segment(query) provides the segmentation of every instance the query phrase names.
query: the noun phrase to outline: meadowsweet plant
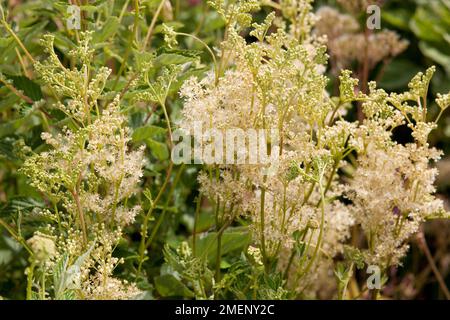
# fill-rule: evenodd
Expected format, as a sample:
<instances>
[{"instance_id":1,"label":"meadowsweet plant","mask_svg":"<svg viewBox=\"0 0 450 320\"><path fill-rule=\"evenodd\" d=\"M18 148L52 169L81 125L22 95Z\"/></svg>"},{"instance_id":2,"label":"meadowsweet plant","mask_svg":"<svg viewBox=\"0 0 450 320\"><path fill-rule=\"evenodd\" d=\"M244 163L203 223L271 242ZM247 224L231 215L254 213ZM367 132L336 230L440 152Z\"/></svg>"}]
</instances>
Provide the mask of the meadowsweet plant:
<instances>
[{"instance_id":1,"label":"meadowsweet plant","mask_svg":"<svg viewBox=\"0 0 450 320\"><path fill-rule=\"evenodd\" d=\"M40 76L58 97L65 97L54 106L66 114L71 121L61 132L44 132L41 137L50 146L49 150L29 156L20 171L30 178L31 185L40 191L52 205L52 211L45 209L40 214L47 216L50 221L45 231L38 232L28 241L33 253L30 259L31 265L27 270L29 282L27 295L38 295L43 298L52 297L58 299L68 297L94 299L116 299L131 298L140 292L133 284L127 284L113 277L112 272L121 261L111 255L120 238L123 228L133 222L141 207L128 204L128 200L139 191L138 186L142 173L143 159L143 148L133 151L129 149L130 134L121 111L119 95L103 107L99 106L98 101L111 70L107 68L93 70L90 61L94 53L90 46L91 35L87 32L81 34L80 44L70 53L81 65L70 70L63 66L54 52L54 37L48 34L41 43L49 57L44 63L37 62L35 67ZM45 277L53 277L52 281L47 281Z\"/></svg>"},{"instance_id":2,"label":"meadowsweet plant","mask_svg":"<svg viewBox=\"0 0 450 320\"><path fill-rule=\"evenodd\" d=\"M221 281L220 258L220 243L224 230L239 219L247 219L256 248L248 252L251 256L258 250L258 261L265 267L261 278L279 276L283 287L288 289L297 297L319 297L328 285L334 258L345 253L351 228L362 227L367 249L355 248L350 258L356 261L355 250L367 265L377 264L383 270L399 264L407 249L407 239L416 232L424 220L443 213L442 201L433 196L436 171L428 167L430 162L439 158L440 153L427 145L427 138L436 123L427 116L427 91L434 68L418 75L409 83L410 91L402 94L389 94L370 82L368 94L354 92L359 80L351 78L351 73L345 70L340 77L340 97L330 97L326 90L327 79L323 74L327 60L325 40L311 34L315 21L309 1L280 1L281 14L292 24L277 22L278 27L272 27L275 16L270 13L262 24L253 23L250 35L257 39L250 44L239 33L242 27L250 26L250 22L236 18L239 14L223 9L220 2L213 2L227 23L226 36L221 46L218 78L212 73L201 79L191 79L182 86L181 94L185 101L181 127L189 131L199 127L198 120L205 127L224 131L238 128L244 130L251 128L277 128L280 141L277 171L269 175L262 165L216 163L199 175L201 193L211 201L216 219L217 246L216 281ZM361 102L365 119L362 123L346 121L342 116L353 102ZM413 142L403 145L393 141L392 130L405 124L411 129ZM266 290L262 285L252 293L254 297L264 297ZM342 25L356 28L355 22L349 17L343 17ZM248 7L242 5L241 14L246 14Z\"/></svg>"},{"instance_id":3,"label":"meadowsweet plant","mask_svg":"<svg viewBox=\"0 0 450 320\"><path fill-rule=\"evenodd\" d=\"M373 71L386 68L410 44L393 31L368 29L365 22L368 6L382 6L381 1L338 1L343 11L327 6L318 7L313 0L101 1L86 5L38 0L44 10L9 2L0 9L0 122L0 296L16 299L268 299L372 299L406 296L412 283L419 288L433 276L438 284L437 291L450 298L445 281L445 266L434 261L445 261L449 248L438 246L434 258L427 243L428 220L448 220L444 196L436 194L437 163L443 155L431 138L450 105L450 93L438 94L433 86L434 66L415 75L403 89L392 93L370 79ZM427 263L410 266L424 254ZM429 263L419 277L414 272Z\"/></svg>"},{"instance_id":4,"label":"meadowsweet plant","mask_svg":"<svg viewBox=\"0 0 450 320\"><path fill-rule=\"evenodd\" d=\"M319 284L316 280L320 268L342 249L342 243L348 237L349 227L355 222L348 209L338 201L327 201L328 192L336 197L340 194L334 175L351 149L347 144L353 124L340 121L335 126L327 126L334 121L333 104L325 92L326 78L322 75L326 58L323 40L308 36L314 19L305 19L305 25L298 28L306 33L279 28L274 32L267 34L274 17L272 13L262 25L255 24L256 30L252 32L259 40L248 45L233 25L239 25L239 21L229 21L228 38L222 44L222 56L223 74L216 83L213 76L186 82L181 93L187 98L183 111L185 116L182 125L188 129L191 119L202 117L203 125L221 129L234 128L277 128L280 141L278 170L269 175L262 165L215 166L199 176L201 191L213 202L216 216L219 245L222 231L239 217L247 218L267 274L280 272L289 287L300 294L313 284ZM297 3L298 14L309 18L311 8L307 2ZM216 279L220 281L219 255L216 264ZM286 9L287 16L293 13Z\"/></svg>"},{"instance_id":5,"label":"meadowsweet plant","mask_svg":"<svg viewBox=\"0 0 450 320\"><path fill-rule=\"evenodd\" d=\"M2 11L2 25L10 43L17 46L16 51L24 76L13 78L22 81L22 87L12 80L10 75L1 78L13 97L22 99L18 109L25 116L20 122L26 126L31 122L35 126L41 125L37 147L33 138L28 147L23 138L8 137L7 143L12 142L11 175L24 177L29 196L10 200L2 208L1 226L8 232L10 244L20 243L29 254L25 268L26 282L22 297L29 299L132 299L151 294L152 278L146 274L150 264L147 249L152 243L170 203L176 182L166 191L173 171L177 172L178 181L183 170L172 170L174 163L167 164L168 147L161 139L172 132L165 100L170 96L178 76L183 77L198 54L181 50L169 53L146 50L159 23L159 18L169 21L173 19L170 1L160 1L156 7L141 7L137 0L132 7L127 0L109 7L104 2L89 13L82 9L76 29L63 26L67 19L57 20L57 29L39 36L41 40L34 55L30 53L37 43L25 45L30 38L11 26L12 7ZM71 7L64 4L45 2L44 6L61 13L62 19ZM150 25L138 24L145 19L146 10L155 10ZM159 222L152 223L154 211L160 213ZM144 166L153 173L144 179ZM161 116L166 119L164 124L159 123ZM137 241L129 239L132 233ZM127 31L131 24L132 34Z\"/></svg>"}]
</instances>

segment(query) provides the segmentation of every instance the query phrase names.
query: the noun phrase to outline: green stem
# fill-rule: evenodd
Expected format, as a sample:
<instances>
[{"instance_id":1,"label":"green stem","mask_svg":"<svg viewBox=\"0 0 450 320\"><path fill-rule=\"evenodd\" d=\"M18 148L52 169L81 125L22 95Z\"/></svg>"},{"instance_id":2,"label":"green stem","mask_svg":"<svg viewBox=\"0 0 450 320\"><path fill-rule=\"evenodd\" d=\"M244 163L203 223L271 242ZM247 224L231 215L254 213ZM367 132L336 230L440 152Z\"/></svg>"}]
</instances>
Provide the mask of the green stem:
<instances>
[{"instance_id":1,"label":"green stem","mask_svg":"<svg viewBox=\"0 0 450 320\"><path fill-rule=\"evenodd\" d=\"M45 289L46 291L45 282L45 270L42 271L41 282L41 300L45 300Z\"/></svg>"},{"instance_id":2,"label":"green stem","mask_svg":"<svg viewBox=\"0 0 450 320\"><path fill-rule=\"evenodd\" d=\"M202 40L196 36L191 34L176 32L177 36L178 35L189 37L199 42L206 48L210 55L213 61L215 68L215 78L216 84L218 83L219 73L219 67L214 53L208 45Z\"/></svg>"},{"instance_id":3,"label":"green stem","mask_svg":"<svg viewBox=\"0 0 450 320\"><path fill-rule=\"evenodd\" d=\"M446 109L441 109L435 121L433 121L437 124L439 121L442 115Z\"/></svg>"},{"instance_id":4,"label":"green stem","mask_svg":"<svg viewBox=\"0 0 450 320\"><path fill-rule=\"evenodd\" d=\"M158 194L153 203L152 210L155 208L167 186L170 179L172 170L174 165L172 161L169 161L169 165L166 176L165 180ZM173 144L171 123L170 120L165 103L165 101L159 101L164 113L165 119L167 124L169 136L169 141L170 149L173 150ZM146 243L144 248L148 248L151 244L165 216L166 212L167 206L165 206L163 211L159 217L157 222L152 232L150 237ZM175 185L178 181L180 177L182 171L184 167L184 163L178 172L171 190L167 201L170 201L171 195L173 192Z\"/></svg>"},{"instance_id":5,"label":"green stem","mask_svg":"<svg viewBox=\"0 0 450 320\"><path fill-rule=\"evenodd\" d=\"M76 191L71 191L71 193L75 201L78 215L79 221L80 226L82 231L83 243L85 247L87 244L87 234L85 222L84 215L79 199L78 195Z\"/></svg>"},{"instance_id":6,"label":"green stem","mask_svg":"<svg viewBox=\"0 0 450 320\"><path fill-rule=\"evenodd\" d=\"M0 83L4 83L2 84L11 91L17 96L26 102L30 104L33 104L34 102L33 100L24 94L9 83L1 78L0 79Z\"/></svg>"},{"instance_id":7,"label":"green stem","mask_svg":"<svg viewBox=\"0 0 450 320\"><path fill-rule=\"evenodd\" d=\"M13 229L13 228L8 225L4 220L0 218L0 225L4 227L11 236L27 250L31 256L33 256L33 252L32 251L23 239L23 238L18 235Z\"/></svg>"},{"instance_id":8,"label":"green stem","mask_svg":"<svg viewBox=\"0 0 450 320\"><path fill-rule=\"evenodd\" d=\"M319 186L321 198L320 204L321 202L321 218L320 229L316 245L312 256L308 264L302 274L303 275L307 274L311 268L316 258L322 243L322 240L324 228L324 222L325 208L324 199L325 195L324 194L324 190L321 182L322 178L320 178L319 182Z\"/></svg>"},{"instance_id":9,"label":"green stem","mask_svg":"<svg viewBox=\"0 0 450 320\"><path fill-rule=\"evenodd\" d=\"M341 106L341 104L340 100L338 104L335 104L330 98L330 100L332 103L334 107L331 117L329 121L328 126L331 126L333 124L334 118L337 112Z\"/></svg>"},{"instance_id":10,"label":"green stem","mask_svg":"<svg viewBox=\"0 0 450 320\"><path fill-rule=\"evenodd\" d=\"M142 268L142 265L144 261L144 258L146 247L145 245L146 243L148 228L148 223L152 214L153 208L153 202L151 202L149 210L148 210L146 215L145 215L143 223L141 227L141 240L139 248L139 258L138 273L140 273Z\"/></svg>"},{"instance_id":11,"label":"green stem","mask_svg":"<svg viewBox=\"0 0 450 320\"><path fill-rule=\"evenodd\" d=\"M332 171L327 181L326 188L325 186L324 192L324 196L325 196L331 186L331 184L333 180L334 176L336 173L340 159L339 159L335 161L333 166ZM318 202L316 206L317 208L320 204L320 203L325 199L321 197L321 198Z\"/></svg>"},{"instance_id":12,"label":"green stem","mask_svg":"<svg viewBox=\"0 0 450 320\"><path fill-rule=\"evenodd\" d=\"M294 247L292 249L290 257L288 263L284 272L283 277L285 279L287 279L291 266L293 262L294 256L295 258L296 251L295 244ZM306 226L306 227L303 234L301 239L300 242L304 242L305 239L308 232L309 226Z\"/></svg>"},{"instance_id":13,"label":"green stem","mask_svg":"<svg viewBox=\"0 0 450 320\"><path fill-rule=\"evenodd\" d=\"M302 206L305 205L308 201L310 197L311 196L315 186L316 182L314 180L311 184L311 185L307 193L304 197L302 204Z\"/></svg>"},{"instance_id":14,"label":"green stem","mask_svg":"<svg viewBox=\"0 0 450 320\"><path fill-rule=\"evenodd\" d=\"M285 279L287 279L290 269L291 266L293 262L293 260L295 256L296 252L295 253L295 248L293 248L291 252L287 266L284 272L283 277Z\"/></svg>"},{"instance_id":15,"label":"green stem","mask_svg":"<svg viewBox=\"0 0 450 320\"><path fill-rule=\"evenodd\" d=\"M193 256L196 257L196 243L197 231L197 227L201 205L201 201L202 197L201 193L200 193L197 199L196 209L194 218L193 235L193 244L192 242L193 248Z\"/></svg>"},{"instance_id":16,"label":"green stem","mask_svg":"<svg viewBox=\"0 0 450 320\"><path fill-rule=\"evenodd\" d=\"M24 45L22 42L15 33L10 27L8 23L2 18L1 22L5 28L10 34L21 48L33 64L37 63L36 62ZM3 11L2 12L3 14Z\"/></svg>"},{"instance_id":17,"label":"green stem","mask_svg":"<svg viewBox=\"0 0 450 320\"><path fill-rule=\"evenodd\" d=\"M142 51L146 51L145 50L153 34L154 28L156 24L157 19L159 16L164 6L165 1L168 1L166 0L161 0L161 1L152 19L151 23L149 27L145 38L144 43L142 47Z\"/></svg>"},{"instance_id":18,"label":"green stem","mask_svg":"<svg viewBox=\"0 0 450 320\"><path fill-rule=\"evenodd\" d=\"M217 248L216 255L215 274L215 278L217 284L220 280L221 276L220 272L221 258L221 253L222 237L224 229L223 230L223 231L218 231L217 238Z\"/></svg>"},{"instance_id":19,"label":"green stem","mask_svg":"<svg viewBox=\"0 0 450 320\"><path fill-rule=\"evenodd\" d=\"M32 298L32 287L33 279L35 264L34 259L28 269L27 280L27 287L26 296L26 300L31 300Z\"/></svg>"},{"instance_id":20,"label":"green stem","mask_svg":"<svg viewBox=\"0 0 450 320\"><path fill-rule=\"evenodd\" d=\"M133 47L133 40L136 39L137 28L138 24L139 16L139 2L140 1L136 0L134 2L134 6L135 12L133 26L133 32L130 34L127 47L126 48L121 65L117 73L115 81L113 85L113 90L117 89L116 88L121 75L125 68L126 64L128 61L128 57L130 54Z\"/></svg>"},{"instance_id":21,"label":"green stem","mask_svg":"<svg viewBox=\"0 0 450 320\"><path fill-rule=\"evenodd\" d=\"M261 250L264 266L265 264L265 270L267 271L268 270L267 261L267 256L265 242L265 188L263 187L261 191L260 215L260 223L261 243Z\"/></svg>"},{"instance_id":22,"label":"green stem","mask_svg":"<svg viewBox=\"0 0 450 320\"><path fill-rule=\"evenodd\" d=\"M152 243L159 229L166 214L167 210L168 203L170 200L175 187L179 180L184 167L182 165L179 170L169 193L163 210L156 223L148 240L145 245L145 248L148 248ZM173 162L170 162L166 178L153 204L153 208L151 210L153 211L160 199L163 193L166 188L171 175L171 173L173 166Z\"/></svg>"},{"instance_id":23,"label":"green stem","mask_svg":"<svg viewBox=\"0 0 450 320\"><path fill-rule=\"evenodd\" d=\"M57 218L58 228L59 231L61 235L62 233L61 219L60 215L57 205L57 203L55 202L53 202L55 213Z\"/></svg>"},{"instance_id":24,"label":"green stem","mask_svg":"<svg viewBox=\"0 0 450 320\"><path fill-rule=\"evenodd\" d=\"M342 290L338 290L338 299L340 300L344 300L346 296L348 284L351 279L351 277L353 273L354 263L352 262L348 271L344 286L343 285Z\"/></svg>"}]
</instances>

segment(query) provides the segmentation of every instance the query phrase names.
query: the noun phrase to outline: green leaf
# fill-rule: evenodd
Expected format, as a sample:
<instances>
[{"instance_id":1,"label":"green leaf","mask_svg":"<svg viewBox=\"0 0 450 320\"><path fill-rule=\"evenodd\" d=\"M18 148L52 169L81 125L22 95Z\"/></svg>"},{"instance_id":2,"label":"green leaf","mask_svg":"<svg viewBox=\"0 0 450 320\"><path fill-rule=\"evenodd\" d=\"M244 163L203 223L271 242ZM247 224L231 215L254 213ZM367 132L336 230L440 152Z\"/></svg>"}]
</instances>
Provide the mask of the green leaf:
<instances>
[{"instance_id":1,"label":"green leaf","mask_svg":"<svg viewBox=\"0 0 450 320\"><path fill-rule=\"evenodd\" d=\"M429 1L429 6L435 15L439 17L444 24L447 24L450 28L450 8L445 5L439 1ZM447 4L448 6L448 1Z\"/></svg>"},{"instance_id":2,"label":"green leaf","mask_svg":"<svg viewBox=\"0 0 450 320\"><path fill-rule=\"evenodd\" d=\"M102 29L96 32L93 36L93 42L95 43L99 43L104 42L109 39L113 37L117 32L119 30L120 24L118 17L112 16L106 20L106 21Z\"/></svg>"},{"instance_id":3,"label":"green leaf","mask_svg":"<svg viewBox=\"0 0 450 320\"><path fill-rule=\"evenodd\" d=\"M409 31L409 23L413 14L414 13L404 8L398 8L400 9L384 10L383 9L382 16L383 20L387 22L393 26L402 30Z\"/></svg>"},{"instance_id":4,"label":"green leaf","mask_svg":"<svg viewBox=\"0 0 450 320\"><path fill-rule=\"evenodd\" d=\"M187 57L195 58L201 55L202 51L190 49L191 50L163 47L159 47L156 52L156 56L159 56L165 54L175 54Z\"/></svg>"},{"instance_id":5,"label":"green leaf","mask_svg":"<svg viewBox=\"0 0 450 320\"><path fill-rule=\"evenodd\" d=\"M165 160L169 158L169 153L167 145L161 142L149 138L145 140L145 141L147 145L148 146L155 157L160 160Z\"/></svg>"},{"instance_id":6,"label":"green leaf","mask_svg":"<svg viewBox=\"0 0 450 320\"><path fill-rule=\"evenodd\" d=\"M170 274L166 274L155 278L155 287L159 294L163 297L183 297L192 298L194 297L194 293L181 282L172 275Z\"/></svg>"},{"instance_id":7,"label":"green leaf","mask_svg":"<svg viewBox=\"0 0 450 320\"><path fill-rule=\"evenodd\" d=\"M231 267L231 264L227 261L224 259L222 259L220 264L220 268L223 269L227 269Z\"/></svg>"},{"instance_id":8,"label":"green leaf","mask_svg":"<svg viewBox=\"0 0 450 320\"><path fill-rule=\"evenodd\" d=\"M146 51L142 52L138 50L133 50L133 53L136 64L136 68L142 69L145 63L146 64L153 64L154 60L156 56L155 52L148 52Z\"/></svg>"},{"instance_id":9,"label":"green leaf","mask_svg":"<svg viewBox=\"0 0 450 320\"><path fill-rule=\"evenodd\" d=\"M215 223L215 219L214 214L213 214L209 211L201 211L199 214L196 227L196 232L202 232L206 231L211 228L214 224ZM193 230L194 224L194 217L190 214L187 213L182 215L181 220L181 221L185 226L188 230L190 232L194 231Z\"/></svg>"},{"instance_id":10,"label":"green leaf","mask_svg":"<svg viewBox=\"0 0 450 320\"><path fill-rule=\"evenodd\" d=\"M54 278L55 298L58 299L71 299L74 297L70 292L71 290L78 289L79 283L78 283L81 270L81 267L85 261L90 255L92 251L95 246L95 242L93 242L89 249L84 253L78 257L73 265L69 266L69 258L67 254L63 255L55 266L53 278Z\"/></svg>"},{"instance_id":11,"label":"green leaf","mask_svg":"<svg viewBox=\"0 0 450 320\"><path fill-rule=\"evenodd\" d=\"M445 29L443 30L439 28L438 23L439 25L439 20L432 16L428 11L423 8L418 8L413 18L410 22L410 27L417 37L423 40L438 42L442 40L443 33L445 33Z\"/></svg>"},{"instance_id":12,"label":"green leaf","mask_svg":"<svg viewBox=\"0 0 450 320\"><path fill-rule=\"evenodd\" d=\"M176 64L182 64L188 62L193 61L198 58L194 56L186 54L181 54L181 50L177 53L164 53L160 55L155 58L155 66L168 66Z\"/></svg>"},{"instance_id":13,"label":"green leaf","mask_svg":"<svg viewBox=\"0 0 450 320\"><path fill-rule=\"evenodd\" d=\"M345 244L344 249L344 256L347 260L355 263L355 265L358 269L362 269L363 268L365 263L364 261L364 257L361 251L357 248L352 247Z\"/></svg>"},{"instance_id":14,"label":"green leaf","mask_svg":"<svg viewBox=\"0 0 450 320\"><path fill-rule=\"evenodd\" d=\"M13 238L12 237L4 236L3 239L7 247L11 249L12 251L17 253L18 252L21 250L22 250L23 246Z\"/></svg>"},{"instance_id":15,"label":"green leaf","mask_svg":"<svg viewBox=\"0 0 450 320\"><path fill-rule=\"evenodd\" d=\"M54 44L57 49L66 54L73 48L77 45L70 39L63 34L59 33L54 33L55 37Z\"/></svg>"},{"instance_id":16,"label":"green leaf","mask_svg":"<svg viewBox=\"0 0 450 320\"><path fill-rule=\"evenodd\" d=\"M137 142L142 141L146 139L151 139L159 137L164 136L167 130L167 129L160 127L152 125L149 125L144 127L140 127L134 130L132 137L133 141Z\"/></svg>"},{"instance_id":17,"label":"green leaf","mask_svg":"<svg viewBox=\"0 0 450 320\"><path fill-rule=\"evenodd\" d=\"M143 192L144 196L151 202L149 203L153 203L153 198L151 192L147 187Z\"/></svg>"},{"instance_id":18,"label":"green leaf","mask_svg":"<svg viewBox=\"0 0 450 320\"><path fill-rule=\"evenodd\" d=\"M205 16L204 28L202 29L204 33L208 33L223 28L225 24L225 22L221 15L219 14L215 11L211 11Z\"/></svg>"},{"instance_id":19,"label":"green leaf","mask_svg":"<svg viewBox=\"0 0 450 320\"><path fill-rule=\"evenodd\" d=\"M247 246L251 242L251 237L248 228L244 227L230 227L223 233L221 241L221 254L225 255L231 252L241 250ZM204 237L200 238L200 235L197 235L197 246L196 250L198 255L207 255L209 262L214 262L217 252L217 232L212 232Z\"/></svg>"},{"instance_id":20,"label":"green leaf","mask_svg":"<svg viewBox=\"0 0 450 320\"><path fill-rule=\"evenodd\" d=\"M30 197L18 196L19 197L12 198L4 207L0 209L0 216L3 215L7 216L18 213L19 211L23 213L32 211L35 208L45 208L45 204L36 199Z\"/></svg>"},{"instance_id":21,"label":"green leaf","mask_svg":"<svg viewBox=\"0 0 450 320\"><path fill-rule=\"evenodd\" d=\"M64 254L59 260L56 264L53 270L53 279L55 295L55 299L61 299L63 294L64 294L65 288L65 276L68 265L68 258L67 254Z\"/></svg>"},{"instance_id":22,"label":"green leaf","mask_svg":"<svg viewBox=\"0 0 450 320\"><path fill-rule=\"evenodd\" d=\"M31 50L31 48L36 45L33 43L44 28L48 23L48 21L42 21L44 22L34 24L28 27L22 28L17 32L17 37L20 38L27 49ZM17 59L17 55L14 49L19 47L15 40L10 36L6 39L11 40L11 44L4 49L0 51L0 60L2 64L6 64L11 63Z\"/></svg>"},{"instance_id":23,"label":"green leaf","mask_svg":"<svg viewBox=\"0 0 450 320\"><path fill-rule=\"evenodd\" d=\"M448 55L444 53L440 50L429 44L425 42L419 42L419 47L423 54L434 61L438 63L444 67L448 75L450 75L450 55Z\"/></svg>"},{"instance_id":24,"label":"green leaf","mask_svg":"<svg viewBox=\"0 0 450 320\"><path fill-rule=\"evenodd\" d=\"M173 21L169 22L164 23L169 26L174 28L174 30L176 30L180 29L184 27L184 24L180 22L176 21ZM158 34L163 33L163 24L160 24L156 26L154 30L154 34Z\"/></svg>"},{"instance_id":25,"label":"green leaf","mask_svg":"<svg viewBox=\"0 0 450 320\"><path fill-rule=\"evenodd\" d=\"M25 95L32 99L34 101L38 101L42 99L43 95L40 86L31 80L24 76L9 76L7 77L14 81L13 82L14 87L18 89L23 91Z\"/></svg>"},{"instance_id":26,"label":"green leaf","mask_svg":"<svg viewBox=\"0 0 450 320\"><path fill-rule=\"evenodd\" d=\"M24 123L24 119L23 118L19 118L21 119L14 120L4 123L0 124L0 137L3 137L9 135L14 134L19 127Z\"/></svg>"},{"instance_id":27,"label":"green leaf","mask_svg":"<svg viewBox=\"0 0 450 320\"><path fill-rule=\"evenodd\" d=\"M14 40L11 38L0 38L0 48L4 48L9 46Z\"/></svg>"}]
</instances>

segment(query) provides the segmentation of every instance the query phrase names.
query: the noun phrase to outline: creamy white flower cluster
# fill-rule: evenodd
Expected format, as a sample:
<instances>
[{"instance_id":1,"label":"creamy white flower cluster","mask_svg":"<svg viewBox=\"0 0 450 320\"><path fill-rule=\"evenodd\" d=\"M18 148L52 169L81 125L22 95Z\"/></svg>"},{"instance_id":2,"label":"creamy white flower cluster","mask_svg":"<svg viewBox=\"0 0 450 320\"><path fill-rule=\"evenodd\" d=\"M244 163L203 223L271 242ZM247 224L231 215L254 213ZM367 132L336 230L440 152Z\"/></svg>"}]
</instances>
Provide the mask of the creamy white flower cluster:
<instances>
[{"instance_id":1,"label":"creamy white flower cluster","mask_svg":"<svg viewBox=\"0 0 450 320\"><path fill-rule=\"evenodd\" d=\"M335 71L345 68L349 68L355 61L362 64L367 63L370 70L374 68L378 63L387 59L392 59L405 51L409 44L407 40L402 40L398 34L389 30L382 30L378 32L367 34L362 30L356 18L351 15L341 13L332 7L324 6L319 9L317 13L318 19L315 29L315 33L322 36L327 36L328 42L328 48L333 62L336 63ZM347 0L342 2L342 4L348 4Z\"/></svg>"},{"instance_id":2,"label":"creamy white flower cluster","mask_svg":"<svg viewBox=\"0 0 450 320\"><path fill-rule=\"evenodd\" d=\"M26 160L21 171L29 177L32 185L45 195L53 205L54 220L58 224L49 228L48 232L56 239L52 250L48 240L37 235L29 241L37 257L51 255L56 265L66 266L68 271L76 268L79 280L67 287L75 292L79 298L99 298L108 299L132 297L138 290L111 277L115 266L122 262L112 256L113 251L122 235L122 228L132 223L141 210L139 206L130 207L126 201L138 192L144 161L144 148L134 151L129 148L130 131L125 124L126 120L120 109L120 99L118 94L110 103L100 105L99 99L111 70L102 67L94 76L89 62L93 52L89 47L90 33L84 33L78 47L73 53L82 65L78 68L68 69L61 64L53 49L53 37L48 36L43 43L50 59L43 63L37 63L36 69L44 81L56 95L58 100L55 107L66 113L72 122L60 132L56 131L43 133L42 138L50 148L38 154L34 154ZM75 263L70 270L70 263Z\"/></svg>"},{"instance_id":3,"label":"creamy white flower cluster","mask_svg":"<svg viewBox=\"0 0 450 320\"><path fill-rule=\"evenodd\" d=\"M267 176L264 165L233 164L208 166L199 177L202 194L206 195L215 209L219 226L230 225L239 215L251 221L254 238L253 248L261 253L261 262L265 265L275 265L286 274L289 286L304 295L316 295L319 288L330 280L330 271L333 267L333 258L343 251L352 226L356 225L362 228L368 249L363 249L365 245L354 249L362 251L366 264L378 264L382 269L399 264L407 249L407 241L425 219L443 213L442 203L433 196L436 170L429 167L430 161L439 159L440 153L427 145L428 134L436 125L426 114L426 92L434 69L428 70L426 74L420 74L411 81L410 91L403 94L389 94L370 83L368 94L355 94L355 87L358 83L347 70L341 74L340 96L331 98L326 91L327 78L323 74L327 58L322 39L310 34L314 19L309 19L306 35L294 27L269 32L274 17L269 17L263 25L254 25L257 31L253 33L258 41L250 44L231 26L227 31L227 37L224 41L217 75L211 73L201 79L193 78L184 83L180 94L185 100L181 128L191 132L199 121L203 128L228 129L275 129L279 132L280 150L276 172ZM371 65L387 56L397 55L406 45L391 33L378 33L370 44L376 48L382 42L388 45L381 48L384 54L372 53ZM301 17L310 17L310 1L299 1L282 1L283 15L289 19L295 2L295 13ZM347 121L342 117L353 102L360 102L366 119L361 123ZM392 130L406 124L412 131L413 144L401 145L393 139ZM324 9L321 13L340 18L339 31L355 31L358 24L349 16L338 16L330 9ZM438 96L437 104L448 107L447 96ZM361 48L352 47L351 52L362 52ZM319 25L316 30L324 30L327 26Z\"/></svg>"}]
</instances>

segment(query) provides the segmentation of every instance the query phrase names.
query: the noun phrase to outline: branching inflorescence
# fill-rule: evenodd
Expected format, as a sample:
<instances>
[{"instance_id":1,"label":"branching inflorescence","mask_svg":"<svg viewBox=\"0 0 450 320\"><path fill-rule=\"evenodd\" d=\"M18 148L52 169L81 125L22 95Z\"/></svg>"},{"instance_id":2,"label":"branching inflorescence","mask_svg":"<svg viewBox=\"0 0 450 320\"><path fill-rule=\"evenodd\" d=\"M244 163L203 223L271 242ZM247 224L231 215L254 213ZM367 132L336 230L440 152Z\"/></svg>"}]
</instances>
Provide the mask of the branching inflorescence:
<instances>
[{"instance_id":1,"label":"branching inflorescence","mask_svg":"<svg viewBox=\"0 0 450 320\"><path fill-rule=\"evenodd\" d=\"M48 34L42 43L49 58L46 62L36 64L36 71L62 101L57 103L55 107L67 114L71 122L62 132L44 132L41 138L50 146L50 150L33 155L26 160L21 171L30 177L31 185L40 191L52 203L54 211L44 211L53 223L49 225L45 236L39 233L29 240L34 253L30 259L32 264L28 269L30 281L34 281L33 273L44 277L48 274L53 275L54 297L58 299L71 296L79 298L96 299L116 299L131 298L139 293L137 288L112 277L113 270L121 261L111 255L120 238L124 227L132 223L141 210L140 206L131 206L126 202L139 191L139 181L142 176L143 150L131 151L129 147L130 135L129 129L125 125L125 118L120 109L120 100L118 95L102 109L99 105L99 99L110 72L109 68L101 68L97 71L89 64L94 51L89 47L90 34L85 32L78 48L72 52L73 58L79 58L80 68L68 69L61 64L53 49L53 37ZM37 280L38 292L45 298L47 294L43 279L41 286Z\"/></svg>"},{"instance_id":2,"label":"branching inflorescence","mask_svg":"<svg viewBox=\"0 0 450 320\"><path fill-rule=\"evenodd\" d=\"M327 60L325 40L311 34L315 21L309 1L280 1L283 18L292 19L289 25L271 13L262 25L254 24L251 33L258 40L248 44L238 31L251 25L250 21L237 19L237 14L220 9L227 26L226 38L221 45L221 73L217 82L211 74L202 79L191 79L184 84L181 93L185 100L181 127L190 132L200 122L203 128L223 130L232 129L276 129L279 137L279 159L275 169L268 173L266 165L212 163L199 177L202 192L213 204L219 229L241 217L249 218L256 249L261 255L266 274L281 272L289 288L301 296L317 296L328 284L334 258L341 254L362 258L367 265L377 265L382 270L399 264L407 249L407 242L411 235L417 232L421 223L427 219L444 214L442 201L434 197L436 169L430 168L430 162L439 159L441 153L427 144L428 136L437 123L427 113L427 91L434 69L430 68L425 74L420 74L410 82L410 91L400 94L390 94L370 83L368 93L355 93L358 80L351 78L351 72L343 71L340 77L340 97L330 97L326 91L327 79L323 74ZM358 254L346 244L352 229L362 228L366 247ZM365 118L361 123L348 121L343 117L350 105L355 102L361 103ZM393 129L407 125L412 132L413 142L403 145L393 140ZM341 21L342 28L356 29L355 23L349 16ZM399 44L393 44L386 54L396 56ZM235 154L245 154L249 141L241 145ZM440 96L437 101L445 109L444 97ZM336 14L323 9L321 15ZM372 64L380 61L383 57L375 57ZM204 140L205 147L214 142ZM247 7L242 7L242 14L246 14ZM387 33L379 36L393 37ZM350 50L356 54L362 50ZM318 29L318 34L327 33Z\"/></svg>"}]
</instances>

